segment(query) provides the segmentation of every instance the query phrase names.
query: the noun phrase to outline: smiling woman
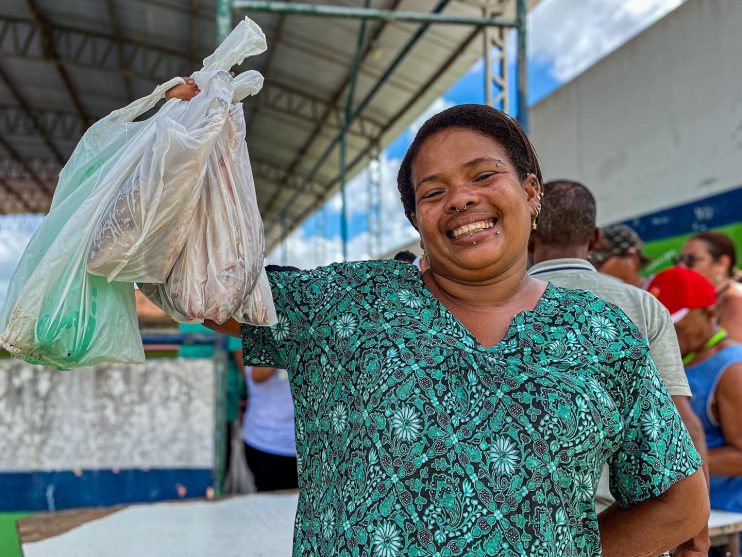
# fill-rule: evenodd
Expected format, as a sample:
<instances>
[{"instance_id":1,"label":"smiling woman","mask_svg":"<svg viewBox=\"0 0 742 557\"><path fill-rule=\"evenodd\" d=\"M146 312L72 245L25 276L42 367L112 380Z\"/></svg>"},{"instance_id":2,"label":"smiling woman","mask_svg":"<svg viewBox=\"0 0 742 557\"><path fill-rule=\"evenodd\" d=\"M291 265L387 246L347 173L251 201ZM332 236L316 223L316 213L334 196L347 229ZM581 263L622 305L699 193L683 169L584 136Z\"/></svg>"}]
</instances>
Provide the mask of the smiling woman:
<instances>
[{"instance_id":1,"label":"smiling woman","mask_svg":"<svg viewBox=\"0 0 742 557\"><path fill-rule=\"evenodd\" d=\"M385 556L430 555L538 555L551 556L658 555L698 533L708 518L708 499L698 457L649 356L647 341L619 309L584 291L561 289L526 275L528 238L540 212L541 176L534 149L516 122L505 114L485 106L463 104L434 116L421 128L400 168L398 184L406 213L418 231L430 266L422 275L412 266L392 261L344 263L309 271L270 274L279 323L273 328L242 326L232 321L213 328L242 337L246 363L288 369L295 406L300 495L293 554ZM597 518L593 501L601 467L610 464L613 492L619 504Z\"/></svg>"}]
</instances>

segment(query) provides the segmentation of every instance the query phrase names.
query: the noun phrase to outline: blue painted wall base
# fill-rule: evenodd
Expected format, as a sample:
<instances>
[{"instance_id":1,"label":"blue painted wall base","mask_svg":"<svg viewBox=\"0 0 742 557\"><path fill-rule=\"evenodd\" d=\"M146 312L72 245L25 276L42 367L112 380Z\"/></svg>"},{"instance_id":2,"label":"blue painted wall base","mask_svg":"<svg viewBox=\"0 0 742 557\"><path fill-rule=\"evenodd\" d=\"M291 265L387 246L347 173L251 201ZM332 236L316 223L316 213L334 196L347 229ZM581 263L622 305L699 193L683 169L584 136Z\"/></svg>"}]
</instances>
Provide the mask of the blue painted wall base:
<instances>
[{"instance_id":1,"label":"blue painted wall base","mask_svg":"<svg viewBox=\"0 0 742 557\"><path fill-rule=\"evenodd\" d=\"M197 498L206 496L207 489L213 485L212 469L151 469L145 470L127 469L114 472L110 470L56 471L5 472L0 474L0 511L49 511L83 507L109 506L118 504L141 503L188 498Z\"/></svg>"}]
</instances>

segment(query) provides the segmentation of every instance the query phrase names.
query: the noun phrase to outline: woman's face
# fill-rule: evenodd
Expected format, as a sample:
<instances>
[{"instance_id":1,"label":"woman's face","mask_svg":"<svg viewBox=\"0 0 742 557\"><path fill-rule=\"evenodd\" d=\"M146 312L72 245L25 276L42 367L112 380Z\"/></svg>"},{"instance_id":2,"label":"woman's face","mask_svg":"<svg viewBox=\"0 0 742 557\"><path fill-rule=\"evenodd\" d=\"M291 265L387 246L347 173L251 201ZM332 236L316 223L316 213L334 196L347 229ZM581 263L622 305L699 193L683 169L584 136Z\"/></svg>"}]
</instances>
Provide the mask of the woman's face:
<instances>
[{"instance_id":1,"label":"woman's face","mask_svg":"<svg viewBox=\"0 0 742 557\"><path fill-rule=\"evenodd\" d=\"M531 175L522 184L505 148L492 138L465 128L450 128L433 135L424 143L412 165L412 183L415 190L415 212L412 216L428 255L431 271L466 282L479 282L495 278L517 264L525 266L527 259L527 246L532 218L536 211L540 186L535 176Z\"/></svg>"},{"instance_id":2,"label":"woman's face","mask_svg":"<svg viewBox=\"0 0 742 557\"><path fill-rule=\"evenodd\" d=\"M715 261L709 251L705 241L698 239L691 239L684 245L681 256L681 263L686 267L694 270L705 276L708 279L716 286L727 276L727 270L722 261Z\"/></svg>"}]
</instances>

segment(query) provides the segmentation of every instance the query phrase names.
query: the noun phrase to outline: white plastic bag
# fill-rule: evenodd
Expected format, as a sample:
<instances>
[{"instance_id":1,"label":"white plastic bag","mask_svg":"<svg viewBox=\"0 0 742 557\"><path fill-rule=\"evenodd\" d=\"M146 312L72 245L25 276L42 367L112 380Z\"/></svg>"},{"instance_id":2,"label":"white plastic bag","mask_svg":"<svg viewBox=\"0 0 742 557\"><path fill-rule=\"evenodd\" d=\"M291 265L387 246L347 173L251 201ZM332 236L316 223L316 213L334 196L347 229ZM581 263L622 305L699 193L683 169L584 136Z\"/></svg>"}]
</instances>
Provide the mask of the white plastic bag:
<instances>
[{"instance_id":1,"label":"white plastic bag","mask_svg":"<svg viewBox=\"0 0 742 557\"><path fill-rule=\"evenodd\" d=\"M167 276L185 241L201 191L207 159L227 119L233 93L232 78L225 70L216 74L201 93L189 102L172 99L151 119L143 123L136 136L127 144L123 159L132 163L118 168L124 176L107 176L119 185L97 220L88 260L88 272L105 277L109 280L163 282Z\"/></svg>"},{"instance_id":2,"label":"white plastic bag","mask_svg":"<svg viewBox=\"0 0 742 557\"><path fill-rule=\"evenodd\" d=\"M142 292L179 322L208 319L221 324L232 316L238 321L259 325L275 324L276 317L269 286L263 268L263 243L262 222L258 211L248 153L244 139L245 131L244 115L240 104L235 104L207 162L203 190L196 209L190 233L164 285L141 284ZM258 80L248 75L252 86L240 89L253 93L261 86Z\"/></svg>"},{"instance_id":3,"label":"white plastic bag","mask_svg":"<svg viewBox=\"0 0 742 557\"><path fill-rule=\"evenodd\" d=\"M230 458L227 469L227 473L224 482L223 493L229 495L254 493L256 490L252 473L249 469L244 452L244 445L241 434L241 425L238 419L232 423L231 432L231 439L227 441L231 443Z\"/></svg>"},{"instance_id":4,"label":"white plastic bag","mask_svg":"<svg viewBox=\"0 0 742 557\"><path fill-rule=\"evenodd\" d=\"M247 57L265 51L265 38L258 25L245 18L205 62L203 69L192 75L202 92L190 101L171 99L144 127L130 143L127 159L137 162L135 166L120 169L125 175L115 195L104 209L97 223L87 269L110 280L156 283L164 282L183 247L201 194L209 158L227 120L235 94L233 81L227 70ZM259 80L258 91L263 78L255 71L239 81L241 91L255 89L254 83Z\"/></svg>"},{"instance_id":5,"label":"white plastic bag","mask_svg":"<svg viewBox=\"0 0 742 557\"><path fill-rule=\"evenodd\" d=\"M107 283L104 278L88 275L86 268L89 244L93 231L92 222L109 199L115 186L106 177L120 174L116 169L127 163L123 154L134 125L131 121L154 106L171 87L183 82L180 77L157 87L149 96L138 100L98 121L86 132L60 174L49 213L29 243L11 281L0 321L0 344L14 356L33 363L64 369L109 362L140 363L145 359L136 315L133 285L124 283Z\"/></svg>"}]
</instances>

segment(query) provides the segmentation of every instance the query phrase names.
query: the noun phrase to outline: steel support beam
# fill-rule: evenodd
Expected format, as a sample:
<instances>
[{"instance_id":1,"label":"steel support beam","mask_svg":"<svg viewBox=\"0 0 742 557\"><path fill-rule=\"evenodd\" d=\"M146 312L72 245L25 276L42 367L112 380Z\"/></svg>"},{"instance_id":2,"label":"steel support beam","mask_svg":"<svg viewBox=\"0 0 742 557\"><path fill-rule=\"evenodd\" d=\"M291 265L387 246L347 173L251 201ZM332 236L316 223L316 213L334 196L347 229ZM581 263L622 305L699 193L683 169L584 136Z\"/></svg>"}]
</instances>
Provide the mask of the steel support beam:
<instances>
[{"instance_id":1,"label":"steel support beam","mask_svg":"<svg viewBox=\"0 0 742 557\"><path fill-rule=\"evenodd\" d=\"M516 12L517 28L517 88L518 108L517 119L523 129L527 134L529 125L528 88L527 45L527 7L526 0L517 0Z\"/></svg>"},{"instance_id":2,"label":"steel support beam","mask_svg":"<svg viewBox=\"0 0 742 557\"><path fill-rule=\"evenodd\" d=\"M120 70L117 58L117 44L108 35L66 28L55 27L52 39L61 61L68 65L126 74L131 77L158 83L164 82L176 75L189 75L192 70L187 57L183 52L137 41L122 37L121 42L126 70ZM344 125L344 114L341 108L335 107L321 99L274 80L270 80L265 83L260 95L247 99L246 104L274 110L301 120L316 122L329 111L328 121L336 130ZM31 21L0 17L0 55L31 59L43 59L41 36ZM366 116L354 120L349 133L369 138L375 137L383 124Z\"/></svg>"},{"instance_id":3,"label":"steel support beam","mask_svg":"<svg viewBox=\"0 0 742 557\"><path fill-rule=\"evenodd\" d=\"M365 159L369 157L376 145L378 145L385 134L391 130L420 99L422 95L433 87L436 82L456 61L460 55L464 51L481 35L481 31L477 29L471 33L438 69L424 85L419 89L419 93L411 98L387 123L378 137L377 143L371 143L351 161L348 167L353 169ZM316 208L317 204L325 201L339 180L335 179L324 187L324 193L316 198L316 203L311 204L309 209L292 216L292 221L298 226ZM266 227L266 252L275 247L277 241L271 242L269 237L271 229Z\"/></svg>"},{"instance_id":4,"label":"steel support beam","mask_svg":"<svg viewBox=\"0 0 742 557\"><path fill-rule=\"evenodd\" d=\"M0 135L15 137L40 137L52 150L55 160L62 166L66 160L51 142L55 140L69 141L80 137L84 131L82 124L77 114L72 112L33 109L21 106L0 105Z\"/></svg>"},{"instance_id":5,"label":"steel support beam","mask_svg":"<svg viewBox=\"0 0 742 557\"><path fill-rule=\"evenodd\" d=\"M307 16L382 20L386 21L464 25L481 27L490 26L517 27L516 21L508 18L483 18L478 16L452 15L447 14L424 12L400 11L315 4L307 4L272 1L250 0L234 0L233 9L239 10Z\"/></svg>"},{"instance_id":6,"label":"steel support beam","mask_svg":"<svg viewBox=\"0 0 742 557\"><path fill-rule=\"evenodd\" d=\"M506 34L508 30L504 28L484 28L483 33L483 41L485 74L484 83L486 104L499 109L505 112L509 112L509 91L507 75L508 64L506 44Z\"/></svg>"},{"instance_id":7,"label":"steel support beam","mask_svg":"<svg viewBox=\"0 0 742 557\"><path fill-rule=\"evenodd\" d=\"M25 172L25 177L29 178L51 197L53 195L54 187L50 185L49 181L45 181L32 165L29 161L25 161L15 149L4 137L0 136L0 145L8 154L11 160L17 163L21 169ZM7 179L11 179L14 175L2 171L2 160L0 160L0 175ZM53 183L56 184L56 177Z\"/></svg>"},{"instance_id":8,"label":"steel support beam","mask_svg":"<svg viewBox=\"0 0 742 557\"><path fill-rule=\"evenodd\" d=\"M31 206L7 181L0 177L0 188L4 191L5 195L4 197L12 199L17 204L18 204L23 211L34 212L34 210ZM6 205L0 201L0 207L4 207Z\"/></svg>"},{"instance_id":9,"label":"steel support beam","mask_svg":"<svg viewBox=\"0 0 742 557\"><path fill-rule=\"evenodd\" d=\"M43 124L39 114L32 110L26 102L24 98L16 88L13 82L0 66L0 79L18 104L18 107L4 107L0 112L0 126L26 117L26 126L36 131L54 157L60 164L64 164L65 158L52 141L52 137ZM76 115L72 115L78 125L80 122ZM66 138L77 136L67 135ZM4 133L0 133L0 135L7 135Z\"/></svg>"},{"instance_id":10,"label":"steel support beam","mask_svg":"<svg viewBox=\"0 0 742 557\"><path fill-rule=\"evenodd\" d=\"M266 81L260 94L255 97L254 106L273 110L305 121L317 123L316 130L321 122L325 122L328 126L338 130L345 128L345 119L343 109L325 101L294 89L284 84L271 80L271 82ZM347 133L369 139L374 138L383 127L382 123L372 118L365 116L356 120L346 129ZM296 165L292 164L286 172L288 174L292 173Z\"/></svg>"},{"instance_id":11,"label":"steel support beam","mask_svg":"<svg viewBox=\"0 0 742 557\"><path fill-rule=\"evenodd\" d=\"M381 154L381 149L375 145L371 160L368 166L367 191L368 198L367 215L368 243L367 248L369 257L377 257L381 254L382 246L382 193L381 189L383 184L382 167L380 158Z\"/></svg>"},{"instance_id":12,"label":"steel support beam","mask_svg":"<svg viewBox=\"0 0 742 557\"><path fill-rule=\"evenodd\" d=\"M277 29L272 41L272 46L268 51L266 61L261 69L261 73L265 79L268 79L275 54L282 40L286 16L281 16L278 24ZM246 130L245 135L249 137L250 131L258 113L260 112L260 106L259 104L253 108L252 116L246 124Z\"/></svg>"},{"instance_id":13,"label":"steel support beam","mask_svg":"<svg viewBox=\"0 0 742 557\"><path fill-rule=\"evenodd\" d=\"M56 50L53 35L53 28L46 21L43 17L36 4L36 0L26 0L33 17L36 26L40 31L43 45L42 50L43 57L54 64L68 94L85 128L89 127L90 121L83 107L78 94L61 59Z\"/></svg>"},{"instance_id":14,"label":"steel support beam","mask_svg":"<svg viewBox=\"0 0 742 557\"><path fill-rule=\"evenodd\" d=\"M232 30L232 0L216 0L216 16L215 20L216 26L215 46L219 45L229 34Z\"/></svg>"},{"instance_id":15,"label":"steel support beam","mask_svg":"<svg viewBox=\"0 0 742 557\"><path fill-rule=\"evenodd\" d=\"M295 174L286 177L284 167L278 164L260 157L251 156L250 159L252 169L254 174L283 189L292 189L299 186L303 182L303 177ZM319 184L315 184L318 191L320 187Z\"/></svg>"},{"instance_id":16,"label":"steel support beam","mask_svg":"<svg viewBox=\"0 0 742 557\"><path fill-rule=\"evenodd\" d=\"M52 159L35 158L26 160L25 161L16 159L11 156L9 157L0 157L0 176L7 180L33 180L34 176L43 182L52 184L56 184L62 166Z\"/></svg>"},{"instance_id":17,"label":"steel support beam","mask_svg":"<svg viewBox=\"0 0 742 557\"><path fill-rule=\"evenodd\" d=\"M124 52L118 19L115 7L115 0L107 0L107 6L111 32L117 47L117 55L118 63L127 96L128 102L132 102L134 98L132 87L131 80L127 73L127 69L124 57Z\"/></svg>"},{"instance_id":18,"label":"steel support beam","mask_svg":"<svg viewBox=\"0 0 742 557\"><path fill-rule=\"evenodd\" d=\"M198 6L199 0L190 0L189 23L188 54L187 58L190 65L194 68L198 60L197 56L198 34L197 30L198 22Z\"/></svg>"},{"instance_id":19,"label":"steel support beam","mask_svg":"<svg viewBox=\"0 0 742 557\"><path fill-rule=\"evenodd\" d=\"M324 113L317 122L309 137L298 152L298 154L287 168L286 173L288 175L292 174L315 141L319 136L322 129L332 116L332 112L336 109L343 93L347 88L351 80L351 72L349 72L342 84L335 92ZM376 29L371 38L360 63L355 70L360 71L361 67L371 51L372 47L378 39L386 26L386 22ZM279 197L280 192L277 191L267 203L267 207L272 208ZM396 0L390 9L395 10L401 2L401 0ZM343 122L347 125L347 119Z\"/></svg>"},{"instance_id":20,"label":"steel support beam","mask_svg":"<svg viewBox=\"0 0 742 557\"><path fill-rule=\"evenodd\" d=\"M356 50L351 70L346 104L345 109L345 117L344 126L340 133L339 152L339 176L341 192L341 213L340 218L341 244L343 261L348 261L348 254L347 250L349 237L348 219L347 215L346 166L346 138L345 129L350 127L353 115L353 108L355 91L357 83L358 69L361 62L365 40L367 20L363 19L361 22L357 41ZM367 9L370 4L370 0L365 0L365 6Z\"/></svg>"}]
</instances>

